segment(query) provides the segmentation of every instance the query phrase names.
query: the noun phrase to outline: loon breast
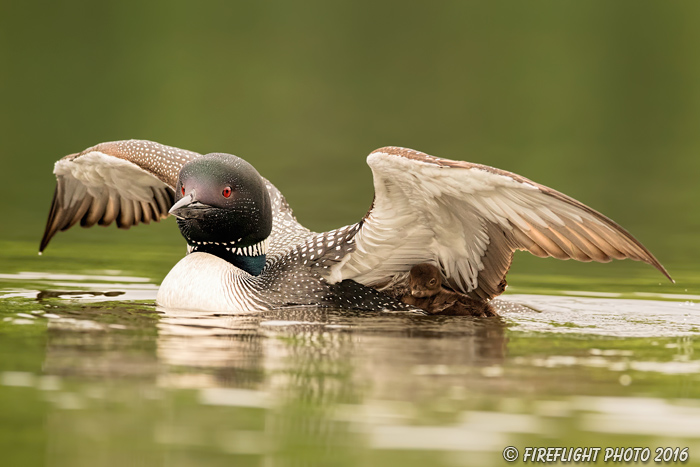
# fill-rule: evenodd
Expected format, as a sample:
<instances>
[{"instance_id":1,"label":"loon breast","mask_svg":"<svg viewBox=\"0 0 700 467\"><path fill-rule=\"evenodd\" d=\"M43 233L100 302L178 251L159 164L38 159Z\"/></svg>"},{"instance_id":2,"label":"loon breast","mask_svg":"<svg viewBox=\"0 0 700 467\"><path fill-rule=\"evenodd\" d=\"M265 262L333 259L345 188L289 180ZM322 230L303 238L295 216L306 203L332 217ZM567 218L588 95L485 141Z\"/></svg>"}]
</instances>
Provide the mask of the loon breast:
<instances>
[{"instance_id":1,"label":"loon breast","mask_svg":"<svg viewBox=\"0 0 700 467\"><path fill-rule=\"evenodd\" d=\"M170 271L163 281L159 289L156 300L157 304L163 307L231 313L266 310L270 308L251 284L250 275L226 261L218 257L207 253L193 252L180 260Z\"/></svg>"}]
</instances>

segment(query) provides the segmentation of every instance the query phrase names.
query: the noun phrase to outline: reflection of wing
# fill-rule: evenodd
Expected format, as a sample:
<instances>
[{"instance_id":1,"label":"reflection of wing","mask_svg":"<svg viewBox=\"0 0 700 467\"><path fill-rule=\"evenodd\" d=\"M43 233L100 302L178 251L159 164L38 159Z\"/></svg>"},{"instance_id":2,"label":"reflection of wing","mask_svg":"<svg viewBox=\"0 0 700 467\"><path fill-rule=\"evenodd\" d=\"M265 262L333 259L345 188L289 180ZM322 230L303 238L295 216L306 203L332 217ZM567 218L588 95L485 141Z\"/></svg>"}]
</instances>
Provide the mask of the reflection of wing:
<instances>
[{"instance_id":1,"label":"reflection of wing","mask_svg":"<svg viewBox=\"0 0 700 467\"><path fill-rule=\"evenodd\" d=\"M376 285L420 262L432 262L438 266L450 286L475 298L489 299L500 294L505 286L505 278L515 250L527 250L538 256L604 262L614 259L631 258L649 263L670 278L662 266L644 246L613 221L570 197L517 175L482 165L436 158L410 149L388 147L374 151L367 159L374 175L375 197L372 207L361 223L351 252L331 268L330 281L352 279L367 285Z\"/></svg>"},{"instance_id":2,"label":"reflection of wing","mask_svg":"<svg viewBox=\"0 0 700 467\"><path fill-rule=\"evenodd\" d=\"M40 247L40 251L44 250L51 239L57 232L66 230L79 222L81 226L106 225L116 222L118 227L126 229L142 222L158 221L168 216L168 212L174 201L174 192L179 172L184 164L200 156L200 154L144 140L129 140L98 144L80 153L67 156L57 161L54 170L58 181L47 223ZM271 183L267 183L273 207L273 231L270 238L270 254L274 255L285 249L294 238L305 238L310 232L297 222L281 193Z\"/></svg>"}]
</instances>

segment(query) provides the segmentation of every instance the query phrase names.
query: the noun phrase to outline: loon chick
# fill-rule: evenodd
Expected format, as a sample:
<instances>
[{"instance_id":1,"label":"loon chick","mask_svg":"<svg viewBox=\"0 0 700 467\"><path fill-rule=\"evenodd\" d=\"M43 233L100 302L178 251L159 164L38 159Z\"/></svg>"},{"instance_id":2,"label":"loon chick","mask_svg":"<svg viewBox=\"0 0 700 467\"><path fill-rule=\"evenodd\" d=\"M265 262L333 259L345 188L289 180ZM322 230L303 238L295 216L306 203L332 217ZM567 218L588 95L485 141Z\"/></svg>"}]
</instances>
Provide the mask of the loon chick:
<instances>
[{"instance_id":1,"label":"loon chick","mask_svg":"<svg viewBox=\"0 0 700 467\"><path fill-rule=\"evenodd\" d=\"M439 269L434 265L427 263L420 263L412 267L408 276L408 292L399 298L402 302L424 310L430 314L460 316L492 317L497 315L495 309L487 302L473 299L463 294L458 293L443 286Z\"/></svg>"},{"instance_id":2,"label":"loon chick","mask_svg":"<svg viewBox=\"0 0 700 467\"><path fill-rule=\"evenodd\" d=\"M231 312L272 309L285 306L311 305L363 309L409 310L414 308L378 290L420 263L432 263L438 270L443 286L483 304L503 292L514 250L526 250L538 256L602 262L629 257L652 265L672 280L664 268L640 242L610 219L566 195L512 173L477 164L438 158L406 148L388 147L376 150L366 158L374 177L375 195L371 208L360 222L327 232L313 233L298 223L282 194L249 164L236 156L221 154L202 155L148 141L130 140L104 143L60 159L53 168L58 182L39 252L43 251L55 234L79 223L84 227L116 223L121 228L162 219L172 212L188 245L188 254L171 270L159 288L157 303L166 307Z\"/></svg>"}]
</instances>

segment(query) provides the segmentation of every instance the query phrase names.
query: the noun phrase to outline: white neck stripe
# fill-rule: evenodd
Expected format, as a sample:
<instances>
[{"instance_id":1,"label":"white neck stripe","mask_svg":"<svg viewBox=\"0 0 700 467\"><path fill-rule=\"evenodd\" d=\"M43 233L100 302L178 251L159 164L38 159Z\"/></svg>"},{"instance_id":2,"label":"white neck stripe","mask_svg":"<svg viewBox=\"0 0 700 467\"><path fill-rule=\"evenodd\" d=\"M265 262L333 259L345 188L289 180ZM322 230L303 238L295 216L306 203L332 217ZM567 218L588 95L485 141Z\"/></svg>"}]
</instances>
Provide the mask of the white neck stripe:
<instances>
[{"instance_id":1,"label":"white neck stripe","mask_svg":"<svg viewBox=\"0 0 700 467\"><path fill-rule=\"evenodd\" d=\"M268 239L266 239L251 246L235 248L237 247L229 248L228 246L226 249L234 254L244 256L258 256L262 255L267 254L269 243Z\"/></svg>"}]
</instances>

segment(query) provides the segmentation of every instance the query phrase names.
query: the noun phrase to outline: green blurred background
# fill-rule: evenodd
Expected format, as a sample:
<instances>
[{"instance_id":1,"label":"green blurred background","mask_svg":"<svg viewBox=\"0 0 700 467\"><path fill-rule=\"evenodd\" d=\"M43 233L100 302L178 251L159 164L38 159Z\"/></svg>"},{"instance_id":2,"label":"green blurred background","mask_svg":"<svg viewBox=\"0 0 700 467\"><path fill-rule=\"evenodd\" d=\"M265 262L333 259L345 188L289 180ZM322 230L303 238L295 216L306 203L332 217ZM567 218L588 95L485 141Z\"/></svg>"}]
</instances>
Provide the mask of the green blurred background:
<instances>
[{"instance_id":1,"label":"green blurred background","mask_svg":"<svg viewBox=\"0 0 700 467\"><path fill-rule=\"evenodd\" d=\"M113 228L78 229L57 235L41 260L35 256L54 188L52 165L56 159L106 140L147 139L200 152L226 151L245 158L283 191L302 223L317 231L355 222L363 215L372 200L372 178L363 158L376 147L399 144L443 157L482 163L513 171L569 194L618 221L649 247L680 283L659 288L682 293L697 284L700 156L700 3L644 1L489 2L294 1L15 2L1 0L0 9L0 172L3 176L3 219L0 223L0 268L7 270L70 269L79 242L88 265L142 271L159 280L185 249L173 221L123 232ZM522 277L563 274L581 277L630 277L655 286L664 279L654 269L637 264L584 265L518 256L513 273Z\"/></svg>"}]
</instances>

